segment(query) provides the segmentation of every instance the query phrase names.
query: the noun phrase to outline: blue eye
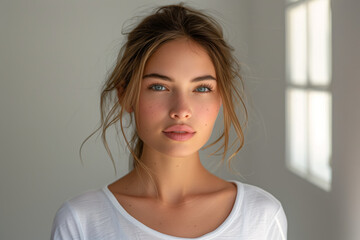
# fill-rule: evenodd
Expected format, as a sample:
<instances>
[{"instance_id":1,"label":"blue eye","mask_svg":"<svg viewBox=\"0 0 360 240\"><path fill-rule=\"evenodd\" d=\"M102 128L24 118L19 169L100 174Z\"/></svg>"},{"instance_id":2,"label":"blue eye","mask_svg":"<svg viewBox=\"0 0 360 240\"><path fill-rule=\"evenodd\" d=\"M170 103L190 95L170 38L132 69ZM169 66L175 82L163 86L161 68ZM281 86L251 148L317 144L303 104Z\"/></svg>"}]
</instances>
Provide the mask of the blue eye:
<instances>
[{"instance_id":1,"label":"blue eye","mask_svg":"<svg viewBox=\"0 0 360 240\"><path fill-rule=\"evenodd\" d=\"M164 87L164 86L156 84L152 85L148 88L155 91L163 91L167 89Z\"/></svg>"},{"instance_id":2,"label":"blue eye","mask_svg":"<svg viewBox=\"0 0 360 240\"><path fill-rule=\"evenodd\" d=\"M200 87L196 88L196 92L203 92L201 93L206 92L211 92L212 91L211 87L207 86L198 86Z\"/></svg>"}]
</instances>

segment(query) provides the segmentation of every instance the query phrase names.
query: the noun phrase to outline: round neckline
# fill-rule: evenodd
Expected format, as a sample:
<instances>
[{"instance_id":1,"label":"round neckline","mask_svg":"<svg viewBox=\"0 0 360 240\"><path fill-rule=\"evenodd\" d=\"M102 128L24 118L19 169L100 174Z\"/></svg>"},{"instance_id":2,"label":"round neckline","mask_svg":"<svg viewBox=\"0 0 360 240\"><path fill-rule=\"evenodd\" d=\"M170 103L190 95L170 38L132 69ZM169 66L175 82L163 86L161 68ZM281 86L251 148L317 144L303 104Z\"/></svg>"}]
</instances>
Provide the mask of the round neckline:
<instances>
[{"instance_id":1,"label":"round neckline","mask_svg":"<svg viewBox=\"0 0 360 240\"><path fill-rule=\"evenodd\" d=\"M188 238L178 237L162 233L147 226L135 218L126 211L118 201L112 192L108 189L109 184L103 187L103 191L107 197L114 207L118 210L121 215L137 227L149 233L150 234L159 238L173 240L187 239L198 240L204 240L216 237L224 231L233 221L240 209L242 203L244 191L243 190L243 186L240 182L231 180L230 182L235 184L237 189L235 190L237 191L235 200L234 204L230 213L227 217L216 229L201 236L194 238Z\"/></svg>"}]
</instances>

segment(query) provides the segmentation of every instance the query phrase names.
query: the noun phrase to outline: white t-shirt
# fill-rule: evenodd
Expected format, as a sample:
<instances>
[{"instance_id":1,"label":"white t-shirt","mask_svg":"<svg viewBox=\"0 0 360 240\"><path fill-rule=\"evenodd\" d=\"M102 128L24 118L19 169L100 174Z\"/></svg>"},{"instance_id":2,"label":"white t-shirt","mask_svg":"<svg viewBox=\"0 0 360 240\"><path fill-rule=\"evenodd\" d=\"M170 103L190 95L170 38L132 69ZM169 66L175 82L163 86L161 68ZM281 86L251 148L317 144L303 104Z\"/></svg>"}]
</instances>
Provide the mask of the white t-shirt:
<instances>
[{"instance_id":1,"label":"white t-shirt","mask_svg":"<svg viewBox=\"0 0 360 240\"><path fill-rule=\"evenodd\" d=\"M65 202L57 212L53 224L51 236L51 240L66 240L70 239L93 240L119 240L127 239L132 240L136 239L147 240L161 239L166 240L194 239L199 240L211 239L222 240L230 240L234 239L247 240L287 240L287 220L281 204L277 199L267 192L257 187L236 181L232 181L237 185L237 194L235 202L231 212L224 222L217 229L197 238L181 238L168 235L159 232L146 226L130 215L126 211L119 203L115 197L106 186L99 190L87 192Z\"/></svg>"}]
</instances>

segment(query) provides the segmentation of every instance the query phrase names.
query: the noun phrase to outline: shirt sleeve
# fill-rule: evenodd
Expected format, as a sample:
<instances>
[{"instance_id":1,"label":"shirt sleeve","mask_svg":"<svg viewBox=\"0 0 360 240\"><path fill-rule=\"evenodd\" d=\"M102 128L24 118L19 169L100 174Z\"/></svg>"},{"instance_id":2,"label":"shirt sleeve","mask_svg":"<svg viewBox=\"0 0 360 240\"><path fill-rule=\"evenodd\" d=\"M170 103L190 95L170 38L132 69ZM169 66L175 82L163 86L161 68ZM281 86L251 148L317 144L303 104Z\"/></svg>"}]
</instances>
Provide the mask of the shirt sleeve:
<instances>
[{"instance_id":1,"label":"shirt sleeve","mask_svg":"<svg viewBox=\"0 0 360 240\"><path fill-rule=\"evenodd\" d=\"M284 211L282 207L280 207L280 208L276 214L267 232L267 236L266 240L287 240L287 219Z\"/></svg>"},{"instance_id":2,"label":"shirt sleeve","mask_svg":"<svg viewBox=\"0 0 360 240\"><path fill-rule=\"evenodd\" d=\"M60 208L57 212L54 219L51 232L51 240L69 240L67 239L79 240L84 239L83 236L78 219L72 209L69 203L65 202Z\"/></svg>"}]
</instances>

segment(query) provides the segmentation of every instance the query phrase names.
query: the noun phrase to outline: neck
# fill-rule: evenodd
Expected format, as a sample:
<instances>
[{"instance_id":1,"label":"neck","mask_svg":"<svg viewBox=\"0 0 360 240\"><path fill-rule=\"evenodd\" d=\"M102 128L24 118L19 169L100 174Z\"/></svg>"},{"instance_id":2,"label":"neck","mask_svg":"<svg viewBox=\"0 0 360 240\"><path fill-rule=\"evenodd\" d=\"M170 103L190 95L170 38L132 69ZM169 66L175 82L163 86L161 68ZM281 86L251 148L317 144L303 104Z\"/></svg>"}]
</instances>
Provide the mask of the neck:
<instances>
[{"instance_id":1,"label":"neck","mask_svg":"<svg viewBox=\"0 0 360 240\"><path fill-rule=\"evenodd\" d=\"M155 197L162 202L170 204L178 204L183 202L201 187L208 185L206 179L210 178L210 174L201 164L198 152L192 155L180 158L169 157L153 151L144 148L142 156L140 160L146 167L146 168L151 175L148 174L146 170L140 167L136 168L138 178L147 179L144 185L144 193L150 197Z\"/></svg>"}]
</instances>

